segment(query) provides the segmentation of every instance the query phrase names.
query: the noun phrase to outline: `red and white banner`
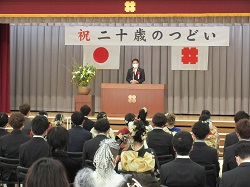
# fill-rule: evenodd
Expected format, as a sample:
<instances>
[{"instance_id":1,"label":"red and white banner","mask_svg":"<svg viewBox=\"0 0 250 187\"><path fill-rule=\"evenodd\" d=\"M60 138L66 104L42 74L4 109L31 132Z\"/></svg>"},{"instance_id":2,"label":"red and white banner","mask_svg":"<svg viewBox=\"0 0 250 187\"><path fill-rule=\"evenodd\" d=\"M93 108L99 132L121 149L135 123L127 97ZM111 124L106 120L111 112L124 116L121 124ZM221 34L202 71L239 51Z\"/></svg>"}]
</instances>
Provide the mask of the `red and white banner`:
<instances>
[{"instance_id":1,"label":"red and white banner","mask_svg":"<svg viewBox=\"0 0 250 187\"><path fill-rule=\"evenodd\" d=\"M98 69L119 69L120 59L120 46L84 46L83 49L83 62L84 66L86 64L93 65Z\"/></svg>"},{"instance_id":2,"label":"red and white banner","mask_svg":"<svg viewBox=\"0 0 250 187\"><path fill-rule=\"evenodd\" d=\"M171 70L208 70L208 47L203 46L201 47L171 47Z\"/></svg>"}]
</instances>

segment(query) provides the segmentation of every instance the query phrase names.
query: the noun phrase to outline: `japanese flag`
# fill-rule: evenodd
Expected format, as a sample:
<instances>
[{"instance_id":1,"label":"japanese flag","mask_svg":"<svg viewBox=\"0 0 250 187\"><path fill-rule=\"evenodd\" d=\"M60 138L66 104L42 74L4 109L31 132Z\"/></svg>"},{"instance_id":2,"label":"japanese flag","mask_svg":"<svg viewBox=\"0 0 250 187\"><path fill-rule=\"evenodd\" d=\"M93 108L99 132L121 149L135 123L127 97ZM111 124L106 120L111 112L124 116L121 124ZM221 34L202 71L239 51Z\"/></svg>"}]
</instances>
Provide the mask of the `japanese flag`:
<instances>
[{"instance_id":1,"label":"japanese flag","mask_svg":"<svg viewBox=\"0 0 250 187\"><path fill-rule=\"evenodd\" d=\"M208 48L207 46L201 47L178 47L172 46L171 49L171 70L208 70Z\"/></svg>"},{"instance_id":2,"label":"japanese flag","mask_svg":"<svg viewBox=\"0 0 250 187\"><path fill-rule=\"evenodd\" d=\"M83 63L84 65L88 63L89 65L93 65L98 69L119 69L120 59L120 46L84 46L83 49Z\"/></svg>"}]
</instances>

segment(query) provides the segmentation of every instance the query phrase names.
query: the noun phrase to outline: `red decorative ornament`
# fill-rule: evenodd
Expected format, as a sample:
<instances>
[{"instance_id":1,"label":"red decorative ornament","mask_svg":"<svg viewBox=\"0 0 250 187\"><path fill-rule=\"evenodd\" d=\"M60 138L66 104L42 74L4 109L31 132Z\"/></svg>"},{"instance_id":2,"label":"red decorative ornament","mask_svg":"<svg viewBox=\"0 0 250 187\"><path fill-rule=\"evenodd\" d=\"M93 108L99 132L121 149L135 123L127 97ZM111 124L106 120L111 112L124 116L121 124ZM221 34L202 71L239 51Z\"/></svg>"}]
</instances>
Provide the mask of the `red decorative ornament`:
<instances>
[{"instance_id":1,"label":"red decorative ornament","mask_svg":"<svg viewBox=\"0 0 250 187\"><path fill-rule=\"evenodd\" d=\"M140 73L141 72L137 71L138 80L140 77Z\"/></svg>"}]
</instances>

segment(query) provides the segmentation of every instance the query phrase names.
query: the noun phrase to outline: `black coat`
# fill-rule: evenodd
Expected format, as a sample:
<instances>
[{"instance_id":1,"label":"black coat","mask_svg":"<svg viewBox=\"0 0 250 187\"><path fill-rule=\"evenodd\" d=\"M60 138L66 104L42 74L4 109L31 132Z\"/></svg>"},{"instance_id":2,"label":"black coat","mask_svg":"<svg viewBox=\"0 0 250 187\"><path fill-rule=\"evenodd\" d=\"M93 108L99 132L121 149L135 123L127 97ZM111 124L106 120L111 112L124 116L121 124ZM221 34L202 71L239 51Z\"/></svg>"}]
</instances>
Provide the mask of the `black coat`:
<instances>
[{"instance_id":1,"label":"black coat","mask_svg":"<svg viewBox=\"0 0 250 187\"><path fill-rule=\"evenodd\" d=\"M133 69L134 68L130 68L127 73L126 80L129 84L132 79L133 81L133 79L138 81L140 85L141 84L145 81L145 76L144 69L140 68L138 68L136 74L134 74Z\"/></svg>"}]
</instances>

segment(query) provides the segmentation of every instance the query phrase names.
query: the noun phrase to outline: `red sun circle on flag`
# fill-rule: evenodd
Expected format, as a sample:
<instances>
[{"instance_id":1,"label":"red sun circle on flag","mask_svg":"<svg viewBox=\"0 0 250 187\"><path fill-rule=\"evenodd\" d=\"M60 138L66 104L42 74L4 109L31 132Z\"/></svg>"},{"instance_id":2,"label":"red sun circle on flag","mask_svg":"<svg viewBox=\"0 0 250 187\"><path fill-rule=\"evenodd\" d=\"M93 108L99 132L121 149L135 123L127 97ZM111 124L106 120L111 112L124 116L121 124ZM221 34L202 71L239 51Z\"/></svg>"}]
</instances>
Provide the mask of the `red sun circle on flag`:
<instances>
[{"instance_id":1,"label":"red sun circle on flag","mask_svg":"<svg viewBox=\"0 0 250 187\"><path fill-rule=\"evenodd\" d=\"M107 49L103 47L99 47L95 49L93 53L93 57L96 62L98 63L102 63L106 62L109 57L109 53Z\"/></svg>"}]
</instances>

